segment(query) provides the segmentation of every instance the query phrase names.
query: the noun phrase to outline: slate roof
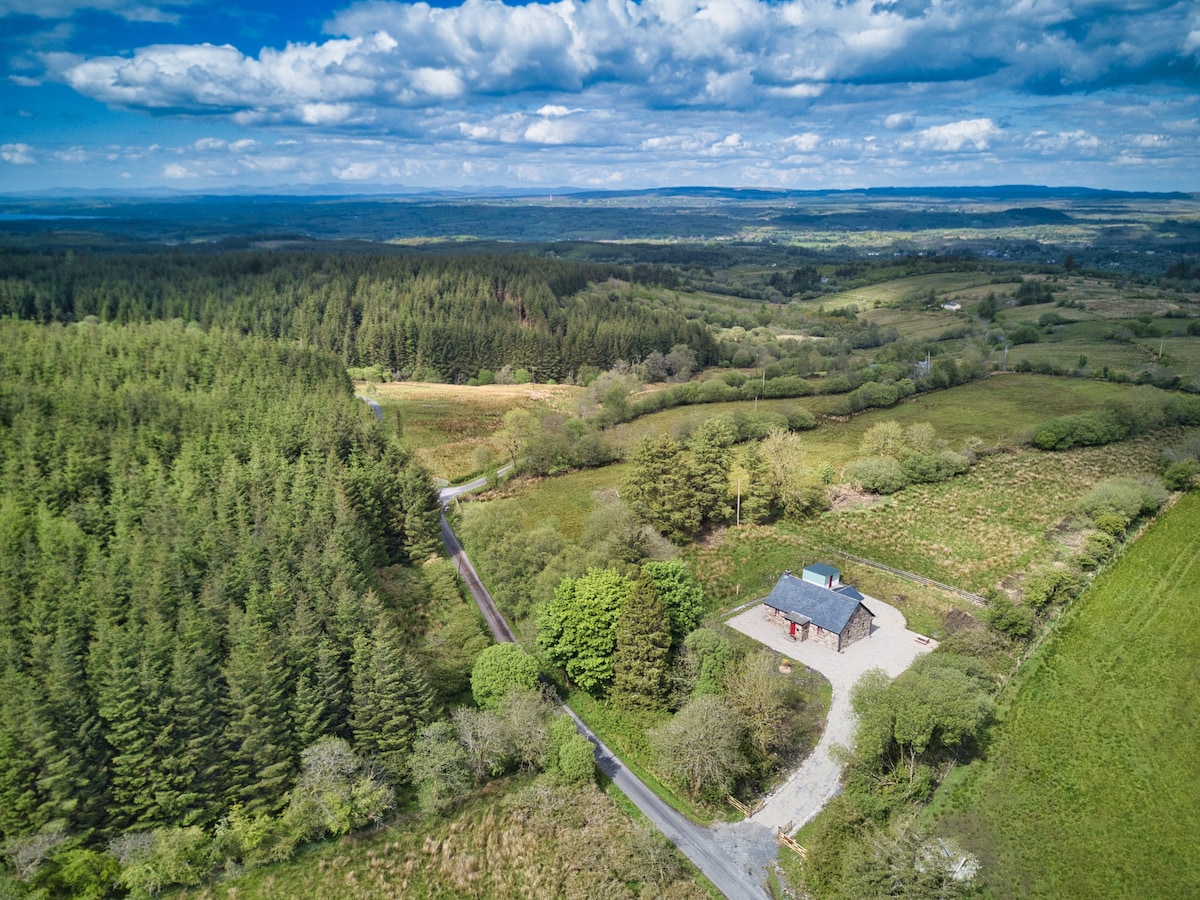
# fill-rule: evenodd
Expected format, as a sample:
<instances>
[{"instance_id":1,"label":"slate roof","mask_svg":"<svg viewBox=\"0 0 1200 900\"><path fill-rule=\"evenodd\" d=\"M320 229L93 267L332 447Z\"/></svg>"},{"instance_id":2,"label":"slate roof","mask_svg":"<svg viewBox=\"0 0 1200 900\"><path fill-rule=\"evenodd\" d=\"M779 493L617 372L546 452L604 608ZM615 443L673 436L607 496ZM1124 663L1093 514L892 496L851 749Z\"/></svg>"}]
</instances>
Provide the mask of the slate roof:
<instances>
[{"instance_id":1,"label":"slate roof","mask_svg":"<svg viewBox=\"0 0 1200 900\"><path fill-rule=\"evenodd\" d=\"M806 616L815 624L826 630L840 634L861 602L862 595L852 588L853 594L831 590L804 580L789 573L784 573L764 601L766 605L782 612L789 619L793 616ZM875 615L864 606L869 615Z\"/></svg>"}]
</instances>

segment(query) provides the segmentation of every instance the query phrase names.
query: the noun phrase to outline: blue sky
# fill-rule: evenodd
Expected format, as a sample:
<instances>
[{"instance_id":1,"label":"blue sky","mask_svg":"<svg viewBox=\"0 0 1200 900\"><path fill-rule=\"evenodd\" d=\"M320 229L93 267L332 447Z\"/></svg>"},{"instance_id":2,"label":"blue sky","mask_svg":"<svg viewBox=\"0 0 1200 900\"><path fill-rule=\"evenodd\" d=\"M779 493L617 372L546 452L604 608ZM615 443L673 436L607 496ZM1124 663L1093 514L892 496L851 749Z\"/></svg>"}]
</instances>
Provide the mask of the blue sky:
<instances>
[{"instance_id":1,"label":"blue sky","mask_svg":"<svg viewBox=\"0 0 1200 900\"><path fill-rule=\"evenodd\" d=\"M337 185L344 189L494 186L624 188L689 185L813 188L1031 183L1145 190L1200 191L1200 3L1151 0L832 0L564 0L508 4L492 0L426 3L251 0L233 5L203 0L0 0L0 191L78 188L262 189L287 185Z\"/></svg>"}]
</instances>

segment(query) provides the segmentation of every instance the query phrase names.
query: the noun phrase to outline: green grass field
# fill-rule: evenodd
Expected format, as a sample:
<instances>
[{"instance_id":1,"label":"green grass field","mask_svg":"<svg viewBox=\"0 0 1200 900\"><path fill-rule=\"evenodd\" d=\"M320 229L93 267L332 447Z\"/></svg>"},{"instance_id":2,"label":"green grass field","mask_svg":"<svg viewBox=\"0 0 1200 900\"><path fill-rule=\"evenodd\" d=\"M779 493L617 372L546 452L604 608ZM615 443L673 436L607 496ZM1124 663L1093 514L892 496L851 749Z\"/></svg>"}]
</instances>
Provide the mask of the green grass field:
<instances>
[{"instance_id":1,"label":"green grass field","mask_svg":"<svg viewBox=\"0 0 1200 900\"><path fill-rule=\"evenodd\" d=\"M551 520L556 521L559 529L568 541L579 541L588 516L595 508L604 493L612 493L618 490L628 470L627 464L616 464L607 467L588 469L551 477L518 481L511 487L498 489L480 498L491 507L498 507L515 530L531 530ZM463 514L468 517L473 514L474 500L468 499L462 505Z\"/></svg>"},{"instance_id":2,"label":"green grass field","mask_svg":"<svg viewBox=\"0 0 1200 900\"><path fill-rule=\"evenodd\" d=\"M1154 471L1160 441L1177 442L1181 436L1149 437L1116 445L1055 454L1012 448L1013 442L1051 416L1079 412L1130 395L1131 387L1078 379L1010 374L922 396L893 409L875 411L803 434L812 468L827 460L840 467L855 456L863 434L874 423L892 418L906 425L929 421L952 447L961 447L970 436L979 437L985 446L1011 448L981 459L971 473L941 484L914 486L896 495L862 507L841 508L804 524L730 530L686 550L693 570L706 586L711 609L729 609L768 590L782 570L810 560L822 546L843 550L975 592L1011 584L1030 567L1061 552L1055 528L1094 482L1113 475ZM486 503L502 505L516 529L527 530L554 518L567 540L577 540L599 496L619 488L629 468L623 464L516 484ZM936 635L950 610L972 608L952 595L900 581L865 568L852 576L865 592L900 605L916 630ZM735 404L678 408L649 416L616 429L631 445L636 436L687 425Z\"/></svg>"},{"instance_id":3,"label":"green grass field","mask_svg":"<svg viewBox=\"0 0 1200 900\"><path fill-rule=\"evenodd\" d=\"M884 306L927 298L931 290L940 301L950 295L978 288L990 282L992 275L978 272L955 272L910 276L825 296L818 301L828 310L855 304L863 312L877 305Z\"/></svg>"},{"instance_id":4,"label":"green grass field","mask_svg":"<svg viewBox=\"0 0 1200 900\"><path fill-rule=\"evenodd\" d=\"M1093 583L1027 667L983 759L941 790L935 805L941 833L957 834L982 860L981 880L986 896L1078 898L1107 897L1183 898L1200 896L1200 702L1197 698L1197 662L1200 658L1200 542L1200 493L1187 495Z\"/></svg>"}]
</instances>

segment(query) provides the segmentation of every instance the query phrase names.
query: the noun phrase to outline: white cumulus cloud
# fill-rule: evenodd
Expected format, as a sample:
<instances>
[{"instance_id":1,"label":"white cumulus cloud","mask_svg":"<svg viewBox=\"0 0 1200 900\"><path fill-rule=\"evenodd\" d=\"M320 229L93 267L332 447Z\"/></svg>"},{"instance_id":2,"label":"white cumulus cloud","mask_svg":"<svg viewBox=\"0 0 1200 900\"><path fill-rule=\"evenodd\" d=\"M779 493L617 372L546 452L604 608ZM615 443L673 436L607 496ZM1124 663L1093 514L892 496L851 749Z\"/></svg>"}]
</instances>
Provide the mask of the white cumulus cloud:
<instances>
[{"instance_id":1,"label":"white cumulus cloud","mask_svg":"<svg viewBox=\"0 0 1200 900\"><path fill-rule=\"evenodd\" d=\"M922 148L939 151L957 152L969 147L978 150L986 150L993 139L1000 135L1001 131L990 118L976 118L930 127L918 133L918 143Z\"/></svg>"},{"instance_id":2,"label":"white cumulus cloud","mask_svg":"<svg viewBox=\"0 0 1200 900\"><path fill-rule=\"evenodd\" d=\"M7 143L0 146L0 160L15 165L31 165L37 161L34 155L34 149L31 145L24 143Z\"/></svg>"}]
</instances>

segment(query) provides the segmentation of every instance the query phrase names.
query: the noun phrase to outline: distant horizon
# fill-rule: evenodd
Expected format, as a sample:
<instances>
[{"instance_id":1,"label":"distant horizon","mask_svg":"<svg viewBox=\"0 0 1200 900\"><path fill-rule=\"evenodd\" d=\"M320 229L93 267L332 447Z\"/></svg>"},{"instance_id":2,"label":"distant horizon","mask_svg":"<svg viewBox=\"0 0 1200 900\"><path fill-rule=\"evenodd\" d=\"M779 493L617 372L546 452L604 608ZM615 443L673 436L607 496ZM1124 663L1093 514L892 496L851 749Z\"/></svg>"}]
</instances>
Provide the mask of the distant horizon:
<instances>
[{"instance_id":1,"label":"distant horizon","mask_svg":"<svg viewBox=\"0 0 1200 900\"><path fill-rule=\"evenodd\" d=\"M852 190L893 185L1062 184L1138 192L1200 191L1200 20L1193 0L1140 0L1135 4L1095 4L1058 0L710 0L247 0L231 5L208 0L0 0L0 192L81 189L271 192L336 183L340 193L457 190L492 184L511 191L646 190L662 185L713 184L768 190Z\"/></svg>"},{"instance_id":2,"label":"distant horizon","mask_svg":"<svg viewBox=\"0 0 1200 900\"><path fill-rule=\"evenodd\" d=\"M405 198L498 199L602 196L614 198L654 195L687 196L705 193L762 195L779 198L849 194L909 196L995 194L1013 197L1103 195L1118 197L1157 197L1165 199L1200 200L1200 190L1132 190L1081 185L993 184L886 185L838 188L767 188L749 185L741 186L685 184L623 189L599 189L565 185L542 187L490 185L467 185L451 188L430 188L402 185L350 185L330 183L318 184L235 185L224 188L185 188L158 186L138 188L56 187L22 191L0 189L0 198L22 201L86 199L90 198L175 199L212 197L338 198Z\"/></svg>"}]
</instances>

